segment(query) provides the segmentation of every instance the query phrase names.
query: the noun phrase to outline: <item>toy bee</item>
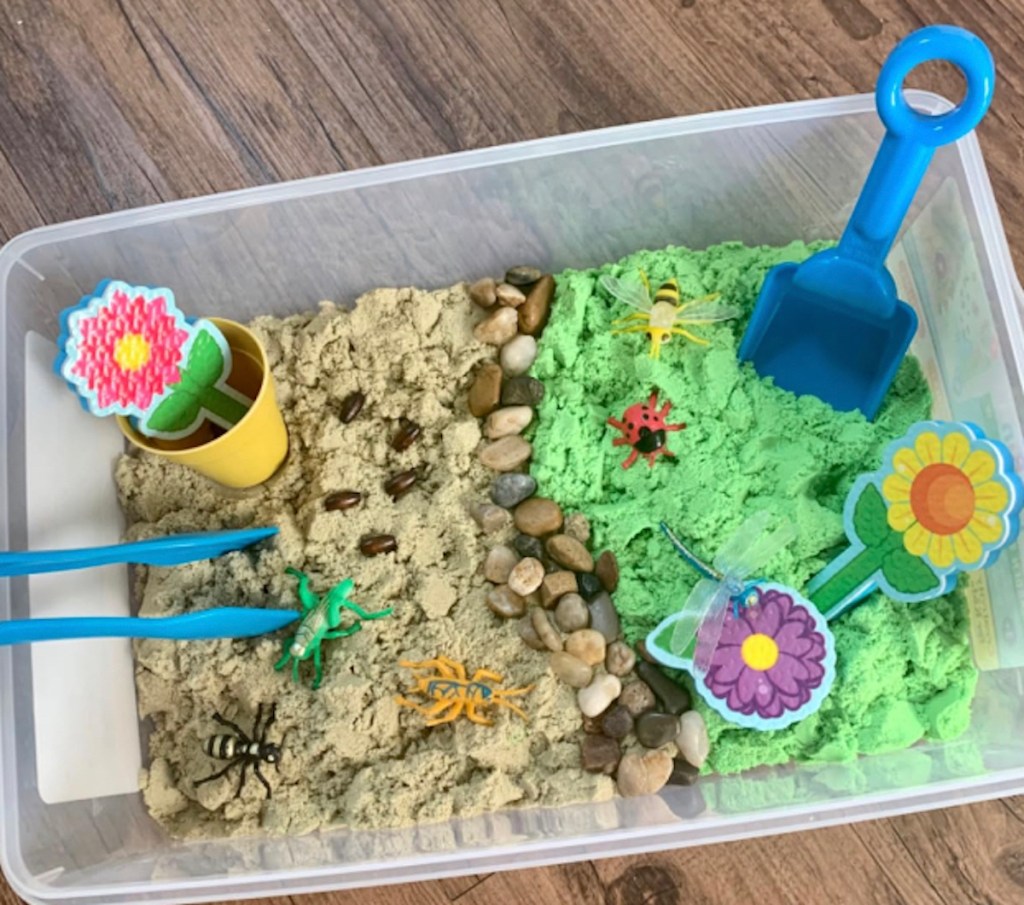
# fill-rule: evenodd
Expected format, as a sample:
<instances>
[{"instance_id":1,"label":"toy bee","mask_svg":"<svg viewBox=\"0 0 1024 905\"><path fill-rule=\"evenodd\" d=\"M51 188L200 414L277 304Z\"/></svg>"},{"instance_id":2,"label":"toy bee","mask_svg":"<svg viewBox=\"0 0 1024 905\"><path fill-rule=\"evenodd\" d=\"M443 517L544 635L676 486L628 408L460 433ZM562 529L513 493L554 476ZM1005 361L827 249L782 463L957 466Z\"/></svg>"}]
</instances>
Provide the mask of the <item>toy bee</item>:
<instances>
[{"instance_id":1,"label":"toy bee","mask_svg":"<svg viewBox=\"0 0 1024 905\"><path fill-rule=\"evenodd\" d=\"M659 359L661 345L669 342L672 336L682 336L700 345L707 345L709 341L693 334L683 326L703 325L735 318L742 313L739 307L715 304L719 297L717 293L684 302L680 302L680 292L677 280L672 278L662 283L652 297L651 286L645 271L639 270L641 283L621 280L605 274L599 280L604 289L616 299L638 310L612 322L614 336L627 333L644 333L651 344L649 357Z\"/></svg>"}]
</instances>

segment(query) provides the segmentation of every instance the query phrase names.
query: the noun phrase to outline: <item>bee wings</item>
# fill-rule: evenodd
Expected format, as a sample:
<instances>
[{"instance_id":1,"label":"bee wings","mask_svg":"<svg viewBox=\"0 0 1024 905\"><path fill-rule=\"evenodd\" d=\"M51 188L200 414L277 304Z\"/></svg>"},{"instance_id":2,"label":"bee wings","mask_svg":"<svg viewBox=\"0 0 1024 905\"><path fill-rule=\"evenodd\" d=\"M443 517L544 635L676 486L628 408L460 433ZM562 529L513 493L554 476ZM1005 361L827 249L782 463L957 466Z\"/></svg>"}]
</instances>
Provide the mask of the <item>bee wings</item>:
<instances>
[{"instance_id":1,"label":"bee wings","mask_svg":"<svg viewBox=\"0 0 1024 905\"><path fill-rule=\"evenodd\" d=\"M679 308L676 320L690 324L708 324L736 318L743 313L742 309L733 305L718 304L718 294L715 294L685 302Z\"/></svg>"},{"instance_id":2,"label":"bee wings","mask_svg":"<svg viewBox=\"0 0 1024 905\"><path fill-rule=\"evenodd\" d=\"M601 276L599 282L604 289L615 298L624 303L643 312L650 312L652 303L649 293L641 283L630 281L621 280L606 274Z\"/></svg>"}]
</instances>

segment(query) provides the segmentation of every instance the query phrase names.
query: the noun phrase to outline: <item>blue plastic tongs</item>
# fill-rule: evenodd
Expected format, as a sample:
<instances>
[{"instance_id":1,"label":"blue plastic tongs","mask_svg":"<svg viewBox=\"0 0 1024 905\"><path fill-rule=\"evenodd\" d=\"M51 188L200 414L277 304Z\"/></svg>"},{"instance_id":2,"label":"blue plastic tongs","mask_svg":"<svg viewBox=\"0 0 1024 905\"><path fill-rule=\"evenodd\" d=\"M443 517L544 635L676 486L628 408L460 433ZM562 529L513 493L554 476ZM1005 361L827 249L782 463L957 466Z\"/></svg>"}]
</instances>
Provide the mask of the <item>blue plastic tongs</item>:
<instances>
[{"instance_id":1,"label":"blue plastic tongs","mask_svg":"<svg viewBox=\"0 0 1024 905\"><path fill-rule=\"evenodd\" d=\"M200 612L168 617L89 617L43 618L0 622L0 646L52 640L93 637L161 638L180 640L250 637L278 630L298 618L296 611L238 607L220 607ZM277 527L176 535L111 546L75 549L0 553L0 577L4 577L88 568L119 563L171 566L213 557L246 547L277 534Z\"/></svg>"}]
</instances>

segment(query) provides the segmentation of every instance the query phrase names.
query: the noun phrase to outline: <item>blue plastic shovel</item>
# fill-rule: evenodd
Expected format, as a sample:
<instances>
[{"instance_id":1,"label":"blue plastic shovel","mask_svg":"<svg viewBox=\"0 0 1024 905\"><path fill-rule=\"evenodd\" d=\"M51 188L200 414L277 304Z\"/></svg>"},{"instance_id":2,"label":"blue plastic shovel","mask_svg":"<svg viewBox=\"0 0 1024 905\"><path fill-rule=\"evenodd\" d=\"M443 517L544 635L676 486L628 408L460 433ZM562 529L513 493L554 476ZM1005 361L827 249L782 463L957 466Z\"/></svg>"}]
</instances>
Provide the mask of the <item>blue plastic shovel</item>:
<instances>
[{"instance_id":1,"label":"blue plastic shovel","mask_svg":"<svg viewBox=\"0 0 1024 905\"><path fill-rule=\"evenodd\" d=\"M936 148L956 140L973 130L988 108L993 93L995 73L991 53L979 37L958 27L935 25L914 32L896 46L881 69L875 93L878 113L887 130L850 220L837 247L817 253L802 264L785 263L774 267L766 278L739 351L739 358L751 361L760 375L774 378L776 385L799 395L811 393L841 411L860 409L867 418L874 418L917 329L915 310L898 298L895 283L884 262ZM947 113L933 116L913 110L902 94L902 81L915 66L930 60L947 60L961 69L967 84L962 104Z\"/></svg>"}]
</instances>

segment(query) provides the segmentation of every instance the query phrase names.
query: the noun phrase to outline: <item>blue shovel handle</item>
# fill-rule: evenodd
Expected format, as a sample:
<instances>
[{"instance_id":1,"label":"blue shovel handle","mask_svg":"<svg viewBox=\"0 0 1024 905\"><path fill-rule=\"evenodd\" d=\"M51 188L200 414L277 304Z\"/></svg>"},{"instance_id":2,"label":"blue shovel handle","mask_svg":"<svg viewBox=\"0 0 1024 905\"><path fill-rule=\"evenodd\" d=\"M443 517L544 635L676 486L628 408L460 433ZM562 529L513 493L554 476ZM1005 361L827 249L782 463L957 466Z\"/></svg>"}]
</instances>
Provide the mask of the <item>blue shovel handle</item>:
<instances>
[{"instance_id":1,"label":"blue shovel handle","mask_svg":"<svg viewBox=\"0 0 1024 905\"><path fill-rule=\"evenodd\" d=\"M934 25L915 31L896 46L882 67L875 91L878 113L887 130L861 194L839 244L839 255L851 257L873 267L882 266L937 147L957 140L974 129L989 107L994 89L995 70L991 54L982 40L970 32L954 26ZM937 115L922 113L911 108L904 97L902 87L905 77L920 63L943 59L957 66L966 79L966 93L961 103L953 110Z\"/></svg>"}]
</instances>

